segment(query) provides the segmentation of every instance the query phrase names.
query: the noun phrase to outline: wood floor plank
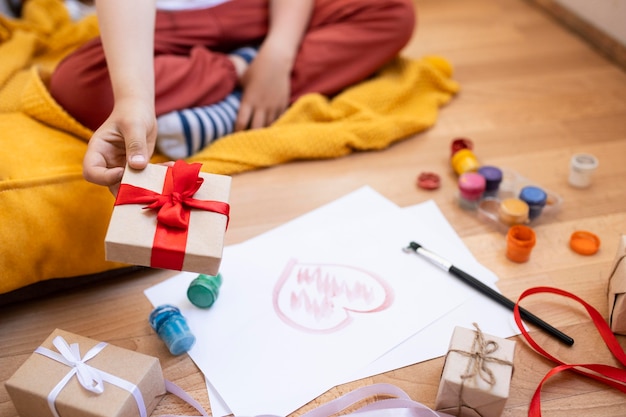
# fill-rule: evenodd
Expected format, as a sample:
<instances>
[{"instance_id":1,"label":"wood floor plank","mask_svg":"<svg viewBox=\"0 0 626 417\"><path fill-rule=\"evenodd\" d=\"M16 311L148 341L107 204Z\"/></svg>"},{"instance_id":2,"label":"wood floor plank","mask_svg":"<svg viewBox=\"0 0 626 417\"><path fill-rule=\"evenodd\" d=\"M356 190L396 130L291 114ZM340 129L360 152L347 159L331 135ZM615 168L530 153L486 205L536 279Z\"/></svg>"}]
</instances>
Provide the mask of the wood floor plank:
<instances>
[{"instance_id":1,"label":"wood floor plank","mask_svg":"<svg viewBox=\"0 0 626 417\"><path fill-rule=\"evenodd\" d=\"M524 0L418 0L419 27L403 54L415 58L435 54L449 60L462 90L440 111L436 126L379 151L357 153L333 160L301 161L233 176L231 200L232 212L227 244L239 243L282 224L367 184L403 208L430 199L435 202L475 257L499 277L498 286L506 296L516 299L527 288L541 285L554 286L578 294L607 316L606 285L621 233L626 233L626 73L537 7ZM152 307L142 291L173 275L165 271L142 271L129 276L91 284L24 303L0 307L0 380L4 382L55 327L159 357L166 375L209 409L203 376L188 356L172 357L146 321ZM480 162L508 168L561 196L560 209L534 225L538 240L528 263L516 264L506 259L504 235L457 205L455 198L457 178L449 166L450 142L457 137L470 138ZM537 341L569 361L615 363L594 332L584 311L572 301L540 294L524 300L523 305L577 339L573 350L563 347L535 328L531 333ZM550 380L542 392L542 405L545 416L565 417L578 416L612 417L624 415L626 396L621 392L567 372ZM290 416L295 417L355 388L377 382L393 383L405 390L413 399L433 407L444 359L438 358L340 386L328 391ZM520 337L516 337L516 367L504 417L527 416L530 399L541 379L554 366L531 349ZM575 152L593 153L601 162L588 189L577 189L568 185L569 159ZM594 232L603 239L599 253L590 257L573 254L568 244L571 232L582 229ZM441 188L432 192L416 188L415 179L421 171L438 172L443 180ZM162 401L154 414L193 414L193 410L170 395ZM0 384L0 417L18 417L4 386ZM626 347L626 336L618 336L621 345Z\"/></svg>"}]
</instances>

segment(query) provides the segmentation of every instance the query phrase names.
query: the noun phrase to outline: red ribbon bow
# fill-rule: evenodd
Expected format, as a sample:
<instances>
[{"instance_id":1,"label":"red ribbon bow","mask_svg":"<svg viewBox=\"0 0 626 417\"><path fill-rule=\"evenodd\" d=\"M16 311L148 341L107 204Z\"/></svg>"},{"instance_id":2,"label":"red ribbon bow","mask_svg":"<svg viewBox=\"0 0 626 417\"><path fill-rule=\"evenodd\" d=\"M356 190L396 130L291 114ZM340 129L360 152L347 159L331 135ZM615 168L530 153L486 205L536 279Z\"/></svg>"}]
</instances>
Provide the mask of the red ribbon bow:
<instances>
[{"instance_id":1,"label":"red ribbon bow","mask_svg":"<svg viewBox=\"0 0 626 417\"><path fill-rule=\"evenodd\" d=\"M218 201L194 199L193 196L201 186L204 179L198 176L202 165L198 163L188 164L180 159L172 166L167 168L163 189L161 193L128 184L121 184L116 200L115 205L130 204L147 204L144 209L157 210L157 227L154 238L152 249L150 266L160 268L182 270L186 247L191 209L198 209L222 214L227 217L227 227L230 207L228 203Z\"/></svg>"}]
</instances>

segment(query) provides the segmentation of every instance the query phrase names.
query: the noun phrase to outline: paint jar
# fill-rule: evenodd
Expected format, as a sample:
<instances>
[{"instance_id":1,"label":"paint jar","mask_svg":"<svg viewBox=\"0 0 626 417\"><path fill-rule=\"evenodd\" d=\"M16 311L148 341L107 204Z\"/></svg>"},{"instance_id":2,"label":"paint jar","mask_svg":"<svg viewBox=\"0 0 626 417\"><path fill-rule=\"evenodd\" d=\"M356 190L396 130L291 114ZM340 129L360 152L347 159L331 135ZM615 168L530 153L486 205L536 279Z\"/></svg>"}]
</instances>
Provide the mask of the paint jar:
<instances>
[{"instance_id":1,"label":"paint jar","mask_svg":"<svg viewBox=\"0 0 626 417\"><path fill-rule=\"evenodd\" d=\"M506 255L508 259L514 262L523 263L529 260L532 250L536 242L536 236L534 231L530 227L523 225L516 225L509 228L506 239L507 243Z\"/></svg>"},{"instance_id":2,"label":"paint jar","mask_svg":"<svg viewBox=\"0 0 626 417\"><path fill-rule=\"evenodd\" d=\"M462 149L467 149L472 150L473 148L473 143L470 139L462 138L456 138L451 144L451 156L455 154L457 152Z\"/></svg>"},{"instance_id":3,"label":"paint jar","mask_svg":"<svg viewBox=\"0 0 626 417\"><path fill-rule=\"evenodd\" d=\"M485 178L480 174L472 172L461 174L458 181L459 195L459 205L463 208L472 210L477 208L485 189Z\"/></svg>"},{"instance_id":4,"label":"paint jar","mask_svg":"<svg viewBox=\"0 0 626 417\"><path fill-rule=\"evenodd\" d=\"M534 186L527 186L520 189L519 197L522 201L526 202L529 208L528 219L532 220L540 216L541 213L546 204L548 197L546 192L542 189L538 187Z\"/></svg>"},{"instance_id":5,"label":"paint jar","mask_svg":"<svg viewBox=\"0 0 626 417\"><path fill-rule=\"evenodd\" d=\"M215 276L200 274L198 277L191 281L187 291L187 296L190 302L195 306L201 308L210 308L216 300L219 294L219 290L222 283L222 277L220 273Z\"/></svg>"},{"instance_id":6,"label":"paint jar","mask_svg":"<svg viewBox=\"0 0 626 417\"><path fill-rule=\"evenodd\" d=\"M166 345L169 351L174 355L179 355L185 353L192 347L195 342L195 337L191 332L185 318L177 307L170 305L161 305L153 310L149 317L150 326L155 330L159 337Z\"/></svg>"},{"instance_id":7,"label":"paint jar","mask_svg":"<svg viewBox=\"0 0 626 417\"><path fill-rule=\"evenodd\" d=\"M493 197L497 196L499 188L503 178L503 172L498 168L494 166L481 166L477 172L485 178L486 183L484 192L483 197Z\"/></svg>"},{"instance_id":8,"label":"paint jar","mask_svg":"<svg viewBox=\"0 0 626 417\"><path fill-rule=\"evenodd\" d=\"M477 158L471 149L461 149L453 154L451 158L451 164L454 171L459 175L468 172L475 172L479 169L480 165Z\"/></svg>"},{"instance_id":9,"label":"paint jar","mask_svg":"<svg viewBox=\"0 0 626 417\"><path fill-rule=\"evenodd\" d=\"M513 197L501 200L498 213L499 219L502 223L509 226L526 223L528 219L529 208L527 203L518 198Z\"/></svg>"},{"instance_id":10,"label":"paint jar","mask_svg":"<svg viewBox=\"0 0 626 417\"><path fill-rule=\"evenodd\" d=\"M577 188L587 188L591 183L593 174L597 168L599 163L596 157L590 154L581 153L573 155L570 161L570 165L569 178L568 177L569 184Z\"/></svg>"}]
</instances>

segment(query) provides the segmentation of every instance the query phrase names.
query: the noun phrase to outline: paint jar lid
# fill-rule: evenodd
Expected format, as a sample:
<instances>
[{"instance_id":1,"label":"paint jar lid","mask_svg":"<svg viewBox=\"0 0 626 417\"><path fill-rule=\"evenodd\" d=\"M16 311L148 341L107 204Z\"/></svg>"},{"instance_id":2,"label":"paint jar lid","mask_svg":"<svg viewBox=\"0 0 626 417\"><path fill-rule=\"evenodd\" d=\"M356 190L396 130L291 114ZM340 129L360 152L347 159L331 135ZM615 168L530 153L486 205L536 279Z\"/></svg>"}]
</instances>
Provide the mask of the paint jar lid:
<instances>
[{"instance_id":1,"label":"paint jar lid","mask_svg":"<svg viewBox=\"0 0 626 417\"><path fill-rule=\"evenodd\" d=\"M461 197L472 200L475 200L480 198L485 189L485 178L481 175L477 173L472 172L468 172L463 174L459 177L458 184Z\"/></svg>"},{"instance_id":2,"label":"paint jar lid","mask_svg":"<svg viewBox=\"0 0 626 417\"><path fill-rule=\"evenodd\" d=\"M418 176L417 183L418 187L427 190L434 190L440 187L441 180L438 174L431 172L423 172Z\"/></svg>"},{"instance_id":3,"label":"paint jar lid","mask_svg":"<svg viewBox=\"0 0 626 417\"><path fill-rule=\"evenodd\" d=\"M172 305L166 304L157 307L152 311L149 317L149 322L151 326L154 330L158 332L162 325L167 322L167 320L176 315L181 315L180 309Z\"/></svg>"},{"instance_id":4,"label":"paint jar lid","mask_svg":"<svg viewBox=\"0 0 626 417\"><path fill-rule=\"evenodd\" d=\"M590 232L580 230L573 233L570 238L570 246L573 251L579 254L584 255L592 255L596 253L599 249L601 242L599 238L594 234Z\"/></svg>"},{"instance_id":5,"label":"paint jar lid","mask_svg":"<svg viewBox=\"0 0 626 417\"><path fill-rule=\"evenodd\" d=\"M503 174L502 170L494 166L484 165L486 166L482 166L478 169L478 173L484 177L486 181L486 190L491 191L497 189L503 178Z\"/></svg>"},{"instance_id":6,"label":"paint jar lid","mask_svg":"<svg viewBox=\"0 0 626 417\"><path fill-rule=\"evenodd\" d=\"M519 198L525 202L530 205L545 205L547 200L547 193L542 189L538 187L534 186L525 186L520 190Z\"/></svg>"},{"instance_id":7,"label":"paint jar lid","mask_svg":"<svg viewBox=\"0 0 626 417\"><path fill-rule=\"evenodd\" d=\"M218 297L220 287L222 283L222 278L220 272L215 276L201 274L190 283L187 292L187 296L190 302L197 307L202 308L208 308L212 306Z\"/></svg>"},{"instance_id":8,"label":"paint jar lid","mask_svg":"<svg viewBox=\"0 0 626 417\"><path fill-rule=\"evenodd\" d=\"M457 138L452 141L451 146L451 156L455 154L457 152L462 149L467 149L472 150L473 148L473 143L470 139L464 138Z\"/></svg>"}]
</instances>

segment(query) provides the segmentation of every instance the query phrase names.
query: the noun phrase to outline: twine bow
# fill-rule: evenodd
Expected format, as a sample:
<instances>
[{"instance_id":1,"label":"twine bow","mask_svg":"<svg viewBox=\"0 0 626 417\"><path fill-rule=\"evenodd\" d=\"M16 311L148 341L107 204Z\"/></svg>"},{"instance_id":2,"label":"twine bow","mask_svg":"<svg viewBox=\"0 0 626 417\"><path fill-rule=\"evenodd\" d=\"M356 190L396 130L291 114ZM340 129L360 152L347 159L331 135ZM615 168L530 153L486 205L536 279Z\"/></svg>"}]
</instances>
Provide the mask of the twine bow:
<instances>
[{"instance_id":1,"label":"twine bow","mask_svg":"<svg viewBox=\"0 0 626 417\"><path fill-rule=\"evenodd\" d=\"M55 405L56 399L60 393L72 377L76 375L81 386L87 390L98 395L104 393L104 381L108 382L131 393L135 399L140 413L140 417L147 417L147 414L143 398L137 386L125 380L103 371L97 369L85 363L97 355L108 345L102 341L92 348L81 358L78 342L70 345L62 336L56 336L53 340L53 345L57 348L58 353L44 347L38 347L35 352L68 366L71 369L51 391L48 396L47 401L50 409L54 417L60 417Z\"/></svg>"}]
</instances>

